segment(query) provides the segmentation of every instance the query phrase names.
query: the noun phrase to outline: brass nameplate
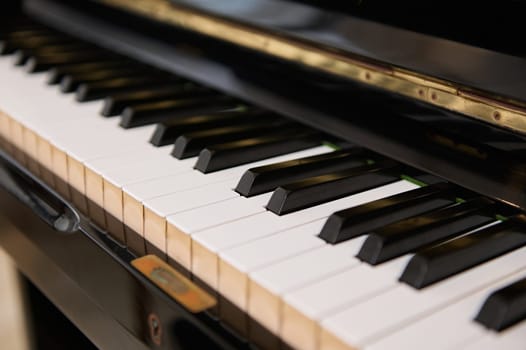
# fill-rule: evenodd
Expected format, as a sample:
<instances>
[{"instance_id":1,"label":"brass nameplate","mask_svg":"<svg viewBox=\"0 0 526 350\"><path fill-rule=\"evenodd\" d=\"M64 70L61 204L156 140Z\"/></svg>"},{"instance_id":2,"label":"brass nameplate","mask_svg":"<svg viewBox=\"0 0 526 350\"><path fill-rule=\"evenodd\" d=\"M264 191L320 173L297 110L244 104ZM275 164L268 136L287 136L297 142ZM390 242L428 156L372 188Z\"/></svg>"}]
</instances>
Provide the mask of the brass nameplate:
<instances>
[{"instance_id":1,"label":"brass nameplate","mask_svg":"<svg viewBox=\"0 0 526 350\"><path fill-rule=\"evenodd\" d=\"M216 305L217 300L198 287L187 278L156 256L152 255L147 255L130 262L133 266L157 286L193 313L198 313L208 309Z\"/></svg>"}]
</instances>

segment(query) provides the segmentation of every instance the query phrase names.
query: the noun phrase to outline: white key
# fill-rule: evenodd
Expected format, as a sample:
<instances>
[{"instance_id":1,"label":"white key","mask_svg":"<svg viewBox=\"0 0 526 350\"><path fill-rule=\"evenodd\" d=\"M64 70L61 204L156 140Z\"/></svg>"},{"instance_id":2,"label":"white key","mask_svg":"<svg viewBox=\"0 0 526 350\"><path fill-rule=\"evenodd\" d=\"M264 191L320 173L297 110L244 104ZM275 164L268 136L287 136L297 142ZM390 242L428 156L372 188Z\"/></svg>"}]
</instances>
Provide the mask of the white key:
<instances>
[{"instance_id":1,"label":"white key","mask_svg":"<svg viewBox=\"0 0 526 350\"><path fill-rule=\"evenodd\" d=\"M377 266L373 266L363 263L354 268L321 280L313 284L286 294L282 297L286 302L313 320L320 320L328 315L344 308L356 304L392 289L397 285L396 277L400 274L411 256L407 255Z\"/></svg>"},{"instance_id":2,"label":"white key","mask_svg":"<svg viewBox=\"0 0 526 350\"><path fill-rule=\"evenodd\" d=\"M374 266L364 263L355 268L319 281L304 288L286 294L282 297L286 302L310 318L319 321L337 311L351 306L364 301L377 295L388 291L398 285L397 278L403 271L407 263L412 256L411 253L390 261ZM327 299L327 291L330 291L331 297Z\"/></svg>"},{"instance_id":3,"label":"white key","mask_svg":"<svg viewBox=\"0 0 526 350\"><path fill-rule=\"evenodd\" d=\"M9 87L5 84L0 86L7 102L1 106L10 115L29 127L43 138L79 161L83 161L91 158L123 153L146 147L154 148L146 142L153 129L152 125L124 132L117 124L119 120L101 118L98 113L102 105L102 102L78 103L74 101L73 96L60 94L54 86L46 86L45 77L41 74L29 75L21 70L6 66L6 60L1 60L0 69L4 70L11 83ZM30 95L33 99L32 104L19 98L22 93Z\"/></svg>"},{"instance_id":4,"label":"white key","mask_svg":"<svg viewBox=\"0 0 526 350\"><path fill-rule=\"evenodd\" d=\"M53 144L62 149L66 148L65 150L79 161L84 162L88 160L113 155L123 154L144 149L145 146L153 148L152 145L147 144L147 140L154 130L154 126L147 126L125 131L115 124L104 123L102 127L106 131L102 132L97 132L98 127L87 132L86 128L82 128L78 125L74 128L68 129L68 136L59 135L53 139L49 139ZM99 118L96 114L93 118Z\"/></svg>"},{"instance_id":5,"label":"white key","mask_svg":"<svg viewBox=\"0 0 526 350\"><path fill-rule=\"evenodd\" d=\"M71 149L71 153L80 161L118 152L122 153L121 149L130 151L147 145L154 148L146 142L154 131L154 126L145 126L124 131L118 124L120 119L114 118L101 118L98 112L102 106L101 102L78 103L63 96L57 96L55 105L64 107L55 109L54 113L58 113L66 115L68 119L59 123L45 124L35 128L41 135L60 148L64 145ZM47 111L46 115L53 113L53 111ZM47 118L41 117L40 123Z\"/></svg>"},{"instance_id":6,"label":"white key","mask_svg":"<svg viewBox=\"0 0 526 350\"><path fill-rule=\"evenodd\" d=\"M322 246L327 242L317 237L326 220L322 219L314 222L297 227L266 237L252 241L251 242L225 251L221 256L221 258L237 268L239 270L246 273L255 269L264 267L276 262Z\"/></svg>"},{"instance_id":7,"label":"white key","mask_svg":"<svg viewBox=\"0 0 526 350\"><path fill-rule=\"evenodd\" d=\"M346 242L335 245L326 244L318 248L261 269L249 273L250 278L274 294L279 295L296 288L312 283L322 277L332 274L357 266L361 262L354 257L364 241L364 237L357 237Z\"/></svg>"},{"instance_id":8,"label":"white key","mask_svg":"<svg viewBox=\"0 0 526 350\"><path fill-rule=\"evenodd\" d=\"M243 171L252 167L299 158L331 150L324 146L268 159L250 164L206 175L194 171L178 176L171 177L170 181L178 179L174 186L168 186L165 191L176 192L171 194L141 201L145 208L149 210L148 215L151 219L145 218L144 223L139 222L135 225L139 228L143 225L147 239L158 247L164 250L167 244L165 237L146 227L152 227L151 223L164 219L182 233L192 235L200 230L212 227L263 211L271 195L270 193L250 198L241 197L233 189ZM130 196L130 188L140 189L140 186L124 186L126 193ZM230 178L221 182L214 182L219 178ZM150 213L154 213L158 218L153 219ZM152 180L148 186L142 187L143 190L149 188ZM186 191L180 191L185 188L191 188ZM195 179L203 179L196 183ZM206 182L213 182L207 186ZM141 195L148 195L145 191ZM230 179L231 175L237 176ZM137 196L137 190L133 193Z\"/></svg>"},{"instance_id":9,"label":"white key","mask_svg":"<svg viewBox=\"0 0 526 350\"><path fill-rule=\"evenodd\" d=\"M0 84L0 93L2 97L2 108L5 112L23 123L28 123L33 119L40 115L39 110L44 106L49 106L53 103L46 100L46 96L42 96L41 86L45 83L45 76L41 74L37 74L30 76L13 66L11 61L4 56L0 60L0 70L3 81L10 83ZM21 98L22 95L27 98Z\"/></svg>"},{"instance_id":10,"label":"white key","mask_svg":"<svg viewBox=\"0 0 526 350\"><path fill-rule=\"evenodd\" d=\"M85 161L84 164L96 173L101 174L112 169L129 166L135 164L147 161L154 158L163 158L168 159L171 149L168 147L155 148L150 145L144 145L143 149L136 149L116 155L113 155L96 158Z\"/></svg>"},{"instance_id":11,"label":"white key","mask_svg":"<svg viewBox=\"0 0 526 350\"><path fill-rule=\"evenodd\" d=\"M515 282L518 278L517 273L504 279L485 287L476 293L461 300L453 303L423 319L417 321L383 338L378 339L365 349L370 350L395 349L426 349L433 350L461 348L479 338L484 337L486 333L492 333L473 320L477 314L486 298L493 290L501 288L511 283Z\"/></svg>"},{"instance_id":12,"label":"white key","mask_svg":"<svg viewBox=\"0 0 526 350\"><path fill-rule=\"evenodd\" d=\"M22 123L36 129L49 130L57 129L57 125L65 122L87 120L94 116L98 116L98 109L101 105L100 102L89 103L84 105L74 102L71 96L60 94L55 87L47 86L45 82L45 74L39 74L29 75L22 70L6 65L6 60L0 63L0 68L3 78L10 80L10 84L5 84L0 87L1 95L7 99L2 105L6 112L11 115ZM31 103L27 103L27 100L21 99L20 96L26 96L31 99Z\"/></svg>"},{"instance_id":13,"label":"white key","mask_svg":"<svg viewBox=\"0 0 526 350\"><path fill-rule=\"evenodd\" d=\"M12 84L9 88L5 85L0 87L7 102L1 106L6 112L60 149L64 150L79 161L111 154L117 154L141 147L141 139L145 143L153 132L154 126L149 126L133 129L125 132L117 125L118 120L114 118L110 119L100 118L99 113L103 102L97 101L81 104L75 101L71 95L65 95L58 92L55 86L46 86L44 74L29 75L22 70L4 66L6 62L2 61L0 65L0 69L8 69L4 72L11 78ZM19 97L23 94L32 96L32 102L28 103ZM8 93L14 95L8 99Z\"/></svg>"},{"instance_id":14,"label":"white key","mask_svg":"<svg viewBox=\"0 0 526 350\"><path fill-rule=\"evenodd\" d=\"M230 199L231 198L239 197L239 194L232 190L228 185L223 182L205 186L199 188L175 193L171 195L158 197L144 202L144 206L149 209L161 217L163 217L180 212L197 208Z\"/></svg>"},{"instance_id":15,"label":"white key","mask_svg":"<svg viewBox=\"0 0 526 350\"><path fill-rule=\"evenodd\" d=\"M493 350L497 349L514 350L525 350L526 330L526 323L524 321L510 328L498 333L489 331L486 331L485 334L475 341L461 348L467 350Z\"/></svg>"},{"instance_id":16,"label":"white key","mask_svg":"<svg viewBox=\"0 0 526 350\"><path fill-rule=\"evenodd\" d=\"M180 174L186 172L191 172L195 159L191 158L183 160L177 160L171 157L167 157L165 158L159 157L128 165L106 171L102 174L105 179L117 186L121 187L127 184L143 181L155 178L161 176Z\"/></svg>"},{"instance_id":17,"label":"white key","mask_svg":"<svg viewBox=\"0 0 526 350\"><path fill-rule=\"evenodd\" d=\"M32 121L38 124L39 128L34 128L38 133L42 133L54 145L58 148L64 150L78 160L86 163L90 166L89 160L108 156L125 154L131 150L144 151L144 147L155 148L147 143L153 131L154 126L130 129L125 132L117 124L117 118L99 118L99 112L103 103L99 101L84 103L75 102L72 95L61 94L55 86L47 86L45 82L46 78L45 74L39 74L29 75L21 70L13 68L8 60L3 60L2 64L8 74L17 80L13 94L20 97L21 91L29 91L31 95L37 96L40 103L21 103L19 98L14 99L12 114L26 116L25 120ZM166 164L160 164L154 161L140 165L119 165L118 158L109 169L124 169L106 173L103 168L98 171L101 175L109 177L111 182L118 186L180 173L172 169L178 161L167 154ZM331 150L324 145L313 150L304 151L305 155L298 152L298 157L320 153ZM228 178L238 178L249 166L238 167L236 171L232 171ZM170 186L165 186L162 193L157 193L153 196L147 196L143 199L166 193ZM259 162L250 166L260 166ZM122 174L128 172L128 177ZM195 163L195 159L189 162ZM153 170L158 167L159 171Z\"/></svg>"},{"instance_id":18,"label":"white key","mask_svg":"<svg viewBox=\"0 0 526 350\"><path fill-rule=\"evenodd\" d=\"M334 212L342 209L358 205L405 191L419 187L406 181L398 181L398 182L377 188L306 209L295 212L287 215L279 216L271 212L265 211L259 214L205 231L195 235L193 238L213 252L218 252L265 236L273 233L281 231L319 219L327 217ZM220 256L224 259L229 260L228 253ZM238 233L243 231L243 235Z\"/></svg>"},{"instance_id":19,"label":"white key","mask_svg":"<svg viewBox=\"0 0 526 350\"><path fill-rule=\"evenodd\" d=\"M147 126L125 130L119 127L117 118L101 118L99 112L103 103L99 101L84 103L75 102L73 95L64 95L57 91L56 86L47 86L43 74L29 75L21 70L10 68L8 73L15 82L15 94L21 95L21 91L29 91L31 95L38 96L29 104L20 102L21 99L13 97L12 102L6 104L8 113L18 117L32 127L30 128L57 148L76 160L83 163L117 187L130 183L147 180L158 177L192 171L195 159L179 161L169 155L169 147L157 148L147 143L155 126ZM130 153L150 154L138 161L131 161ZM82 178L75 176L75 187L82 191ZM122 155L123 161L118 161ZM100 158L107 158L106 162ZM89 165L95 165L94 169Z\"/></svg>"},{"instance_id":20,"label":"white key","mask_svg":"<svg viewBox=\"0 0 526 350\"><path fill-rule=\"evenodd\" d=\"M231 178L230 172L226 173L223 170L216 173L204 174L196 170L193 170L189 172L182 174L166 176L130 184L123 188L126 192L137 200L141 202L151 199L163 197L170 197L182 191L186 191L222 182ZM227 187L231 190L231 186L224 186Z\"/></svg>"},{"instance_id":21,"label":"white key","mask_svg":"<svg viewBox=\"0 0 526 350\"><path fill-rule=\"evenodd\" d=\"M325 145L313 148L259 161L207 174L196 171L182 175L163 177L130 185L125 187L125 191L139 201L143 201L165 195L173 194L178 192L228 180L230 181L224 186L232 190L236 185L240 178L245 171L251 168L283 161L305 157L329 152L333 150Z\"/></svg>"},{"instance_id":22,"label":"white key","mask_svg":"<svg viewBox=\"0 0 526 350\"><path fill-rule=\"evenodd\" d=\"M236 220L246 216L253 215L265 211L264 207L270 198L271 193L260 195L248 199L240 196L217 203L173 215L167 217L168 222L177 227L182 231L188 234L194 234L195 232Z\"/></svg>"},{"instance_id":23,"label":"white key","mask_svg":"<svg viewBox=\"0 0 526 350\"><path fill-rule=\"evenodd\" d=\"M478 291L486 285L503 278L510 274L522 270L526 265L526 248L523 248L493 260L419 291L407 285L400 283L393 289L386 293L381 294L364 302L349 308L326 319L322 322L322 326L350 345L361 347L370 343L379 337L392 333L402 326L425 316L458 300Z\"/></svg>"}]
</instances>

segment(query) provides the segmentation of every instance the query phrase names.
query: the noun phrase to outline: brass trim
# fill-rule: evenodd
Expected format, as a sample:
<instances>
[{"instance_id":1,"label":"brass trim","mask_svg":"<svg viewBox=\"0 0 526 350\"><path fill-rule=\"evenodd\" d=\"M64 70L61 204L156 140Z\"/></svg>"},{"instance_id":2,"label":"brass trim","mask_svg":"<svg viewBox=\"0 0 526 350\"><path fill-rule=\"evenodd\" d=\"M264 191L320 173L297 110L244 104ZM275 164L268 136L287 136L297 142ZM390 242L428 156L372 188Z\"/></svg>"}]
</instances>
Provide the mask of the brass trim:
<instances>
[{"instance_id":1,"label":"brass trim","mask_svg":"<svg viewBox=\"0 0 526 350\"><path fill-rule=\"evenodd\" d=\"M383 89L472 117L488 123L522 133L526 133L526 110L519 101L510 101L506 103L492 97L470 91L469 87L455 86L446 81L398 68L375 63L347 52L343 53L324 48L311 43L280 36L207 14L162 0L97 0L108 5L123 9L192 31L264 53L276 57L335 75Z\"/></svg>"},{"instance_id":2,"label":"brass trim","mask_svg":"<svg viewBox=\"0 0 526 350\"><path fill-rule=\"evenodd\" d=\"M171 297L178 302L188 310L193 313L199 313L213 307L217 304L217 300L212 296L201 288L196 285L190 280L158 257L154 255L146 255L131 261L131 265L134 267L153 283Z\"/></svg>"}]
</instances>

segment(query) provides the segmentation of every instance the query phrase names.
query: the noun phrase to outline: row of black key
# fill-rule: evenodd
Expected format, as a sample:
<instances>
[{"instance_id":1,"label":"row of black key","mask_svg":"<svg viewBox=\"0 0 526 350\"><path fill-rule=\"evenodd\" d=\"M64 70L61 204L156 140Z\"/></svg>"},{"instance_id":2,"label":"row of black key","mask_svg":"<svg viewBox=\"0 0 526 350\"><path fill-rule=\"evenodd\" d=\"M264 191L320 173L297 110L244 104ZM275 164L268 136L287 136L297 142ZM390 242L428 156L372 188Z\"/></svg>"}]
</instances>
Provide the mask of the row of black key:
<instances>
[{"instance_id":1,"label":"row of black key","mask_svg":"<svg viewBox=\"0 0 526 350\"><path fill-rule=\"evenodd\" d=\"M182 159L199 155L195 168L204 172L209 172L314 146L320 143L320 134L316 131L284 119L272 113L245 106L233 98L182 79L156 73L156 80L143 74L149 70L137 68L137 76L126 76L139 65L107 68L107 62L88 62L79 64L61 64L52 68L49 82L53 84L60 83L64 93L75 89L79 102L105 97L105 106L102 113L106 116L121 115L121 126L126 128L158 123L156 130L151 140L152 144L159 146L174 143L173 156ZM357 163L363 166L356 169L341 167L339 174L330 174L327 170L314 179L304 179L298 183L287 185L295 187L287 190L287 196L282 196L284 188L278 189L267 207L278 214L284 214L397 180L396 174L381 174L382 170L397 167L396 163L392 162L363 165L364 159ZM35 50L32 59L40 60L39 50ZM320 191L324 192L324 197L310 195ZM150 82L156 83L160 79L156 87L148 87ZM96 63L103 66L93 69ZM352 186L343 186L350 182Z\"/></svg>"},{"instance_id":2,"label":"row of black key","mask_svg":"<svg viewBox=\"0 0 526 350\"><path fill-rule=\"evenodd\" d=\"M512 214L495 202L445 182L438 182L414 190L341 211L330 216L319 236L333 245L361 235L368 235L357 257L373 265L379 264L409 253L416 253L399 280L420 289L526 244L526 236L520 215L487 228L483 226L497 222L495 213ZM356 149L349 151L344 150L251 169L244 174L237 187L238 193L248 196L274 190L269 206L279 202L281 207L296 204L279 201L277 197L285 198L287 194L297 200L299 208L321 203L352 193L352 186L360 184L352 181L340 188L337 195L331 196L330 185L340 174L355 171L365 175L364 169L378 167L383 168L381 176L389 176L383 160L372 164L359 165L359 155L363 150ZM328 170L324 175L321 164L337 166L342 155L344 161L355 162L354 167L336 172ZM308 191L316 186L316 181L324 182L318 191ZM312 169L320 174L313 177L304 177ZM469 253L472 249L476 254L454 253L461 250L461 245ZM301 169L306 171L301 180L288 182L302 177ZM510 232L509 227L517 228L517 232ZM398 178L394 176L386 184ZM293 191L301 189L298 194Z\"/></svg>"},{"instance_id":3,"label":"row of black key","mask_svg":"<svg viewBox=\"0 0 526 350\"><path fill-rule=\"evenodd\" d=\"M120 125L125 128L154 124L159 124L151 140L152 144L158 146L174 143L173 156L181 159L200 155L195 168L206 173L262 159L308 148L320 144L322 139L319 132L292 122L269 112L259 111L232 97L175 76L124 58L88 44L73 41L61 34L47 31L30 35L14 34L4 40L6 47L18 47L17 54L23 54L26 66L30 72L50 70L49 84L59 84L62 92L75 92L77 100L81 102L104 99L103 116L121 116ZM238 118L239 122L234 124L231 120Z\"/></svg>"},{"instance_id":4,"label":"row of black key","mask_svg":"<svg viewBox=\"0 0 526 350\"><path fill-rule=\"evenodd\" d=\"M59 84L63 92L75 92L79 102L105 98L103 115L108 117L120 115L123 128L158 124L150 143L158 147L174 143L173 155L180 159L200 155L195 167L205 173L314 146L320 143L321 135L313 130L285 120L274 114L244 104L236 99L213 90L129 60L53 32L28 30L14 33L1 43L0 53L17 53L16 63L27 67L31 73L50 69L49 84ZM368 235L357 257L375 266L407 253L415 253L399 279L419 289L525 245L524 217L520 215L486 228L482 226L495 222L495 215L502 207L487 199L479 197L450 184L432 180L430 185L411 191L338 212L330 216L319 236L333 245L361 235ZM266 208L280 215L317 205L399 180L401 173L412 173L409 169L359 148L351 148L330 153L251 169L244 174L235 190L246 197L274 191ZM490 327L500 329L526 317L523 298L513 302L523 305L522 311L505 317L505 321L496 322L494 315L503 313L490 297L477 319Z\"/></svg>"}]
</instances>

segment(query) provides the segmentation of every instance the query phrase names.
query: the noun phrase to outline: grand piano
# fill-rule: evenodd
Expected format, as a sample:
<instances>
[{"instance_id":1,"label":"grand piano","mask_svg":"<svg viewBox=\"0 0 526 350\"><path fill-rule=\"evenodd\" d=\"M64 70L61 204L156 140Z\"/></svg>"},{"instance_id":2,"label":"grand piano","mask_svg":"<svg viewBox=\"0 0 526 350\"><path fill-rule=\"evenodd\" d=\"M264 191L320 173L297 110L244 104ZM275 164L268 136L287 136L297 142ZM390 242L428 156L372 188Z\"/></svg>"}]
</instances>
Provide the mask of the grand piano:
<instances>
[{"instance_id":1,"label":"grand piano","mask_svg":"<svg viewBox=\"0 0 526 350\"><path fill-rule=\"evenodd\" d=\"M497 7L481 4L476 16L449 3L413 5L403 3L252 0L235 1L177 0L29 0L2 2L0 18L0 214L16 229L0 231L0 243L25 279L41 347L124 349L399 349L523 349L526 338L526 161L526 66L524 47L513 35L521 30L522 1L506 1Z\"/></svg>"}]
</instances>

